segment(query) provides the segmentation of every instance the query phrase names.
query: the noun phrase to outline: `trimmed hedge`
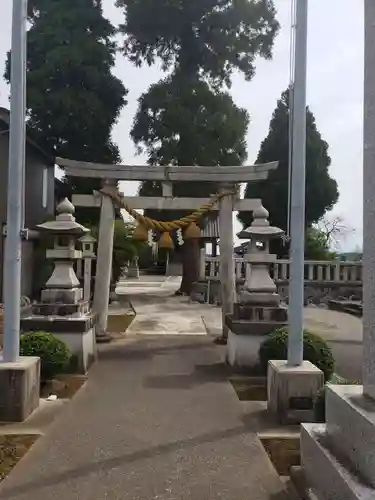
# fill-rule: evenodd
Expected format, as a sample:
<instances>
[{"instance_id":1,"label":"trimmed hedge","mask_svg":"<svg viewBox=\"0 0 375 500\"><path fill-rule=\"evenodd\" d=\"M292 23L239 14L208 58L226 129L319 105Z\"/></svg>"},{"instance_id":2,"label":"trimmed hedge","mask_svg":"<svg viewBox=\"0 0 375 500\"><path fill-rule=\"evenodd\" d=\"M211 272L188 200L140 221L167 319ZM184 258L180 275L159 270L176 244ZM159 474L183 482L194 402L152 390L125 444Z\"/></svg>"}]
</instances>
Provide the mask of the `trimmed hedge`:
<instances>
[{"instance_id":1,"label":"trimmed hedge","mask_svg":"<svg viewBox=\"0 0 375 500\"><path fill-rule=\"evenodd\" d=\"M35 332L30 332L21 336L20 343L20 352L22 356L35 356L41 358L41 377L42 381L53 379L57 375L63 372L68 366L70 357L70 353L65 343L50 333L39 331Z\"/></svg>"},{"instance_id":2,"label":"trimmed hedge","mask_svg":"<svg viewBox=\"0 0 375 500\"><path fill-rule=\"evenodd\" d=\"M321 337L306 330L303 333L304 355L304 359L311 362L324 372L325 381L329 381L334 372L334 360L331 349L325 341ZM267 374L268 360L280 360L287 359L288 339L288 333L286 328L281 328L270 334L262 344L259 350L259 358L261 367L264 374Z\"/></svg>"}]
</instances>

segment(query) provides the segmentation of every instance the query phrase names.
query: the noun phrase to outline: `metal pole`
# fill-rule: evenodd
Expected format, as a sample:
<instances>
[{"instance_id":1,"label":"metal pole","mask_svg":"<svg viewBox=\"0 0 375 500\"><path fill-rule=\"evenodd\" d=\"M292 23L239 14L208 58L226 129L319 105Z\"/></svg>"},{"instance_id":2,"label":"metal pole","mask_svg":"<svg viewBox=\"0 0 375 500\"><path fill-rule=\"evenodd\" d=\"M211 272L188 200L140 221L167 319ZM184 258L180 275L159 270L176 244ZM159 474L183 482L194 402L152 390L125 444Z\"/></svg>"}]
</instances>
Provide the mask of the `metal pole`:
<instances>
[{"instance_id":1,"label":"metal pole","mask_svg":"<svg viewBox=\"0 0 375 500\"><path fill-rule=\"evenodd\" d=\"M21 274L21 254L22 250L21 231L23 202L22 198L23 192L23 181L25 138L25 100L24 96L25 88L24 82L25 74L25 39L27 8L27 0L13 0L12 38L11 83L11 99L10 122L8 178L7 199L7 234L5 240L4 281L3 291L4 297L4 328L3 351L3 362L16 362L19 356L20 318Z\"/></svg>"},{"instance_id":2,"label":"metal pole","mask_svg":"<svg viewBox=\"0 0 375 500\"><path fill-rule=\"evenodd\" d=\"M364 116L363 187L363 347L362 374L364 393L374 399L375 395L375 331L373 326L375 319L375 228L374 224L375 218L375 91L375 4L373 0L366 0L364 13L365 31L364 102Z\"/></svg>"},{"instance_id":3,"label":"metal pole","mask_svg":"<svg viewBox=\"0 0 375 500\"><path fill-rule=\"evenodd\" d=\"M303 358L303 319L304 297L304 244L305 222L305 182L306 152L306 83L307 61L307 36L308 0L297 0L296 9L295 56L295 67L293 101L293 140L291 186L291 235L290 258L291 262L290 269L289 296L289 330L288 353L288 365L295 366L302 364Z\"/></svg>"},{"instance_id":4,"label":"metal pole","mask_svg":"<svg viewBox=\"0 0 375 500\"><path fill-rule=\"evenodd\" d=\"M27 96L26 92L27 86L27 28L26 24L27 20L27 16L28 0L23 0L23 6L25 19L25 23L22 30L23 40L22 60L23 68L23 94L22 92L23 100L23 108L25 117L26 117L27 103ZM21 228L24 229L25 227L25 186L26 178L25 180L26 171L25 173L26 157L26 146L23 149L23 159L22 182L22 205L21 224ZM24 117L24 137L26 142L26 120Z\"/></svg>"}]
</instances>

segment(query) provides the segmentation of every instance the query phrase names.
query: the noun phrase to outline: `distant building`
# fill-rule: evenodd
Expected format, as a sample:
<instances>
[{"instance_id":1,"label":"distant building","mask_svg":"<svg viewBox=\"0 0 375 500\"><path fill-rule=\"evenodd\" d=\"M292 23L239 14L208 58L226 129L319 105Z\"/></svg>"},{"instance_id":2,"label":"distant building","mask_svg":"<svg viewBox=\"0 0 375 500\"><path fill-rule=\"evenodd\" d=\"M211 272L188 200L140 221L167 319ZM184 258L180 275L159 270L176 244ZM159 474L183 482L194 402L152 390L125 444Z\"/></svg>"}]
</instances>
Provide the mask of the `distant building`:
<instances>
[{"instance_id":1,"label":"distant building","mask_svg":"<svg viewBox=\"0 0 375 500\"><path fill-rule=\"evenodd\" d=\"M27 136L26 149L25 188L25 227L29 229L35 229L36 225L54 214L55 204L55 188L54 171L55 165L53 157L45 152ZM4 245L5 241L4 228L6 224L7 212L8 159L9 155L9 127L10 115L7 109L0 107L0 224L1 228L0 245L0 293L2 298L4 251ZM24 241L22 252L22 276L21 291L22 295L30 296L32 292L32 285L34 265L34 241Z\"/></svg>"}]
</instances>

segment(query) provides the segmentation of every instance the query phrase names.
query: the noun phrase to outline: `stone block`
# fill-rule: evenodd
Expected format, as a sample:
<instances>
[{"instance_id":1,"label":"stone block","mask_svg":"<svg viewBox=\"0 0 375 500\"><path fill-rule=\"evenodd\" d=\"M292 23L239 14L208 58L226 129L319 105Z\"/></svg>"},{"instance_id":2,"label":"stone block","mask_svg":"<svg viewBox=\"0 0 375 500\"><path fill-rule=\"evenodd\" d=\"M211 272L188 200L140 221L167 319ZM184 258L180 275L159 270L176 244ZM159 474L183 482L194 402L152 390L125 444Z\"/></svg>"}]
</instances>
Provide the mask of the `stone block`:
<instances>
[{"instance_id":1,"label":"stone block","mask_svg":"<svg viewBox=\"0 0 375 500\"><path fill-rule=\"evenodd\" d=\"M227 346L227 361L229 365L236 369L250 369L256 367L259 363L258 353L261 344L264 339L264 336L250 335L237 335L230 330L228 331Z\"/></svg>"},{"instance_id":2,"label":"stone block","mask_svg":"<svg viewBox=\"0 0 375 500\"><path fill-rule=\"evenodd\" d=\"M275 415L282 424L295 424L303 422L314 422L314 409L313 407L314 399L324 384L324 377L323 372L309 361L303 361L303 365L296 367L288 366L285 360L270 360L268 367L267 387L268 401L268 410Z\"/></svg>"},{"instance_id":3,"label":"stone block","mask_svg":"<svg viewBox=\"0 0 375 500\"><path fill-rule=\"evenodd\" d=\"M352 468L361 472L362 477L372 486L375 487L375 401L363 395L363 387L356 385L328 385L326 391L326 404L327 438L330 448L336 456L351 464Z\"/></svg>"},{"instance_id":4,"label":"stone block","mask_svg":"<svg viewBox=\"0 0 375 500\"><path fill-rule=\"evenodd\" d=\"M85 374L96 358L95 317L92 313L82 317L68 317L64 316L58 317L44 317L32 316L21 320L21 327L23 331L46 331L51 333L64 342L65 342L73 358L72 368L75 372Z\"/></svg>"},{"instance_id":5,"label":"stone block","mask_svg":"<svg viewBox=\"0 0 375 500\"><path fill-rule=\"evenodd\" d=\"M80 333L64 332L54 333L54 335L66 344L72 356L72 370L76 373L85 374L96 359L96 340L94 327L88 330Z\"/></svg>"},{"instance_id":6,"label":"stone block","mask_svg":"<svg viewBox=\"0 0 375 500\"><path fill-rule=\"evenodd\" d=\"M20 357L17 362L0 362L0 421L5 422L22 422L34 412L38 407L39 403L40 381L40 359L35 357Z\"/></svg>"},{"instance_id":7,"label":"stone block","mask_svg":"<svg viewBox=\"0 0 375 500\"><path fill-rule=\"evenodd\" d=\"M33 304L32 308L30 312L29 316L35 315L36 316L70 316L81 317L90 314L90 305L89 301L80 301L77 303L72 303L68 304L60 303L39 303ZM26 315L22 316L26 318Z\"/></svg>"},{"instance_id":8,"label":"stone block","mask_svg":"<svg viewBox=\"0 0 375 500\"><path fill-rule=\"evenodd\" d=\"M301 424L301 463L307 486L313 491L318 500L371 500L375 498L375 490L361 481L356 473L347 469L341 462L337 460L330 450L326 445L326 424Z\"/></svg>"},{"instance_id":9,"label":"stone block","mask_svg":"<svg viewBox=\"0 0 375 500\"><path fill-rule=\"evenodd\" d=\"M82 288L78 288L64 289L59 289L49 288L42 290L41 295L41 303L52 303L57 304L55 303L68 304L75 304L83 299L83 292Z\"/></svg>"},{"instance_id":10,"label":"stone block","mask_svg":"<svg viewBox=\"0 0 375 500\"><path fill-rule=\"evenodd\" d=\"M276 323L287 324L288 320L288 314L286 306L258 305L253 305L241 303L235 303L233 309L233 318L239 320L245 320L257 323L259 322L263 322L272 324Z\"/></svg>"}]
</instances>

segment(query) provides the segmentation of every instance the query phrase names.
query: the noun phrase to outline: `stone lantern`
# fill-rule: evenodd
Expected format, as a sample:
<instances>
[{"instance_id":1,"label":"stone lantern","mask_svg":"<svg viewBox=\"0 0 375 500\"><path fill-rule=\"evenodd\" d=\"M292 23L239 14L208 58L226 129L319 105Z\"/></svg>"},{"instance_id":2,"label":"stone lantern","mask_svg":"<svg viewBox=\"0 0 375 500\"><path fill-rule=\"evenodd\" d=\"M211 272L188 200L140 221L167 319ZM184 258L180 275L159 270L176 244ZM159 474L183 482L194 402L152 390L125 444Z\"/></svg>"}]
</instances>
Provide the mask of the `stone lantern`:
<instances>
[{"instance_id":1,"label":"stone lantern","mask_svg":"<svg viewBox=\"0 0 375 500\"><path fill-rule=\"evenodd\" d=\"M238 237L242 239L249 239L248 249L244 257L246 265L246 279L242 290L238 296L238 300L234 305L233 314L226 315L226 324L228 328L227 358L230 365L239 368L254 368L258 363L258 351L264 337L274 330L287 324L287 309L281 302L276 285L269 274L269 267L276 259L276 255L269 254L269 241L274 238L280 238L285 232L279 228L271 226L268 220L268 211L262 206L253 212L253 221L250 227L240 233Z\"/></svg>"},{"instance_id":2,"label":"stone lantern","mask_svg":"<svg viewBox=\"0 0 375 500\"><path fill-rule=\"evenodd\" d=\"M277 293L277 288L269 273L269 266L276 261L277 256L269 253L269 248L270 240L276 238L280 238L284 235L284 231L279 228L271 226L268 220L269 212L262 206L253 212L254 219L250 227L240 233L242 235L246 235L249 240L248 248L244 258L246 265L246 279L243 292L241 293L240 302L245 303L276 305L280 304L280 297Z\"/></svg>"},{"instance_id":3,"label":"stone lantern","mask_svg":"<svg viewBox=\"0 0 375 500\"><path fill-rule=\"evenodd\" d=\"M83 259L88 258L95 258L95 254L94 249L96 241L94 237L87 233L85 233L79 240L82 246L82 257Z\"/></svg>"},{"instance_id":4,"label":"stone lantern","mask_svg":"<svg viewBox=\"0 0 375 500\"><path fill-rule=\"evenodd\" d=\"M40 230L52 235L54 238L54 248L46 251L46 258L54 261L54 269L52 275L46 283L41 298L43 303L55 303L74 304L83 299L80 283L74 271L74 261L82 258L82 252L75 248L76 240L81 236L90 231L77 222L73 216L75 209L71 202L66 198L55 208L58 214L55 220L46 222L37 226Z\"/></svg>"},{"instance_id":5,"label":"stone lantern","mask_svg":"<svg viewBox=\"0 0 375 500\"><path fill-rule=\"evenodd\" d=\"M74 217L74 207L68 199L64 199L56 208L57 214L55 220L46 222L38 226L39 230L51 235L54 240L54 247L46 251L46 257L54 262L54 269L41 294L41 301L33 305L31 316L21 318L21 327L23 331L45 331L51 333L66 343L71 355L71 363L70 370L85 373L96 357L95 328L95 316L91 310L89 300L85 299L82 288L74 270L74 262L82 257L82 251L76 249L76 241L83 235L87 235L84 243L91 246L84 251L91 253L92 238L87 234L89 230L77 222Z\"/></svg>"}]
</instances>

